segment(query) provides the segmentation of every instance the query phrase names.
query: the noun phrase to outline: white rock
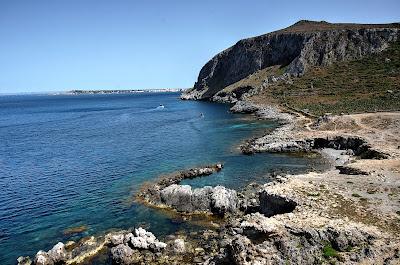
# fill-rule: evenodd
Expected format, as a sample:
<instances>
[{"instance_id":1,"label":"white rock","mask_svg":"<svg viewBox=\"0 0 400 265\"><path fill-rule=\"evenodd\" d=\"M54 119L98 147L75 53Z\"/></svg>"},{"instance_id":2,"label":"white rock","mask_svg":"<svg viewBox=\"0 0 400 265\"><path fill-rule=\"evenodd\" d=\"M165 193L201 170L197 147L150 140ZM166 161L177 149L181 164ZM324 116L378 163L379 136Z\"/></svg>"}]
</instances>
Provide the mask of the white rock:
<instances>
[{"instance_id":1,"label":"white rock","mask_svg":"<svg viewBox=\"0 0 400 265\"><path fill-rule=\"evenodd\" d=\"M131 239L131 243L134 248L143 249L148 249L149 247L149 245L146 239L147 238L141 237L134 237L132 238Z\"/></svg>"},{"instance_id":2,"label":"white rock","mask_svg":"<svg viewBox=\"0 0 400 265\"><path fill-rule=\"evenodd\" d=\"M182 239L176 239L175 241L174 239L173 247L173 251L176 253L184 253L186 249L184 240Z\"/></svg>"}]
</instances>

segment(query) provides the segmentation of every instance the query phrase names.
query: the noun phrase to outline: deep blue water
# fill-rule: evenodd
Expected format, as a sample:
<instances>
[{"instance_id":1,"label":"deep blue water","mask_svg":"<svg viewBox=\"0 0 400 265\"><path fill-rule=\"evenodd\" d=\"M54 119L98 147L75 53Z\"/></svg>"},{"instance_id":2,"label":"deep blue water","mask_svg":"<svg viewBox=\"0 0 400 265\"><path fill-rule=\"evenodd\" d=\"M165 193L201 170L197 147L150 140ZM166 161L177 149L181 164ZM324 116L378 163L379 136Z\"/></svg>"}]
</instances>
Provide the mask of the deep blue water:
<instances>
[{"instance_id":1,"label":"deep blue water","mask_svg":"<svg viewBox=\"0 0 400 265\"><path fill-rule=\"evenodd\" d=\"M72 239L62 233L65 229L82 225L88 226L88 230L71 238L76 239L84 236L98 234L112 228L127 228L145 222L157 236L181 229L190 229L192 224L175 222L160 212L134 203L132 198L142 182L157 177L161 174L208 163L223 162L225 167L220 173L187 182L194 186L223 184L231 188L239 188L252 181L267 181L265 174L274 171L302 172L312 167L321 167L323 162L314 158L280 154L259 154L252 156L242 155L237 148L241 141L275 127L277 123L253 120L250 116L228 113L228 106L203 102L180 101L176 93L162 94L96 95L64 96L34 95L0 96L0 264L13 264L19 255L33 255L40 249L47 250L59 241ZM157 109L158 104L165 104L165 109ZM205 118L199 117L202 112Z\"/></svg>"}]
</instances>

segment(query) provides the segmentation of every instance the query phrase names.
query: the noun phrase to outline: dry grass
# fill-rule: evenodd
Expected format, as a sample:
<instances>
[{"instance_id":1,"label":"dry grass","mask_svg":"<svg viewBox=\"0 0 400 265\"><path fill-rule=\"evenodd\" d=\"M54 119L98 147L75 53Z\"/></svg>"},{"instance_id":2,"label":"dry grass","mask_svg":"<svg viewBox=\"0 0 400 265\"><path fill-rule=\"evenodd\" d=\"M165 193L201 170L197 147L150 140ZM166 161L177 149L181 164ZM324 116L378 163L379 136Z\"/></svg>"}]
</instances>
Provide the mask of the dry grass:
<instances>
[{"instance_id":1,"label":"dry grass","mask_svg":"<svg viewBox=\"0 0 400 265\"><path fill-rule=\"evenodd\" d=\"M293 83L289 84L283 81L275 83L263 91L258 95L252 97L251 100L257 103L273 103L282 104L286 103L290 106L299 109L308 109L312 114L320 115L328 112L333 114L400 110L400 41L392 44L389 48L380 54L372 55L360 60L345 62L339 62L324 68L316 67L307 72L304 76L292 79ZM252 77L252 85L258 88L261 84L256 81L261 79ZM263 75L264 73L260 71L252 75ZM275 68L275 72L280 68Z\"/></svg>"}]
</instances>

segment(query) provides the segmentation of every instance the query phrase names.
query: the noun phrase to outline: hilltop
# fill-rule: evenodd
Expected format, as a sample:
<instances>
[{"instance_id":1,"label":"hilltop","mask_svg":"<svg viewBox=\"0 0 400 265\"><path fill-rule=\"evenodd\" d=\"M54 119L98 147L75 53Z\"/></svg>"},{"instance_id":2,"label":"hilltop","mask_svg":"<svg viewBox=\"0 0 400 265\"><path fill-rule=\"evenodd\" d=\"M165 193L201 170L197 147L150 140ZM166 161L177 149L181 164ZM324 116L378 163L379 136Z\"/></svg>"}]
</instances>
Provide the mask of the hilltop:
<instances>
[{"instance_id":1,"label":"hilltop","mask_svg":"<svg viewBox=\"0 0 400 265\"><path fill-rule=\"evenodd\" d=\"M378 101L370 103L360 102L366 107L355 107L353 111L398 109L396 92L399 85L400 68L399 63L399 46L400 23L384 24L354 24L342 23L336 24L302 20L287 28L255 37L241 40L231 47L214 56L201 70L197 81L192 89L183 94L182 99L188 99L209 100L223 102L233 102L249 97L258 103L291 104L295 101L294 107L313 109L317 115L325 111L322 107L312 107L320 98L314 95L332 94L330 98L325 95L321 99L322 103L329 101L332 97L335 102L345 96L362 94L363 102L368 95L373 96ZM337 109L335 105L335 111L352 112L352 108ZM312 99L301 101L311 95ZM327 107L326 111L331 112L332 108Z\"/></svg>"}]
</instances>

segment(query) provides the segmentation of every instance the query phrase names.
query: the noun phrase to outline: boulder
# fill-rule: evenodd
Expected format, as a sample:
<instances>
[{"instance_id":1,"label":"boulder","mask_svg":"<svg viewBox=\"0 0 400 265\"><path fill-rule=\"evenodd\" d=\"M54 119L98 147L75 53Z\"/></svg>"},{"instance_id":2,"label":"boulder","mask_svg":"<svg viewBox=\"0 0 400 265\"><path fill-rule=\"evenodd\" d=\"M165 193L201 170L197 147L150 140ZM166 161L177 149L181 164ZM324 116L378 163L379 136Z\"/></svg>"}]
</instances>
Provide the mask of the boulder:
<instances>
[{"instance_id":1,"label":"boulder","mask_svg":"<svg viewBox=\"0 0 400 265\"><path fill-rule=\"evenodd\" d=\"M130 234L133 235L129 237L128 244L133 247L131 248L140 249L146 249L151 250L154 252L158 252L165 248L166 244L157 240L153 233L149 232L144 229L139 227L140 228L138 228L134 230L134 234Z\"/></svg>"},{"instance_id":2,"label":"boulder","mask_svg":"<svg viewBox=\"0 0 400 265\"><path fill-rule=\"evenodd\" d=\"M35 265L54 265L54 261L51 258L47 252L41 250L39 251L38 251L35 257L34 262Z\"/></svg>"},{"instance_id":3,"label":"boulder","mask_svg":"<svg viewBox=\"0 0 400 265\"><path fill-rule=\"evenodd\" d=\"M193 209L200 211L208 211L210 210L211 200L211 196L213 192L213 188L210 186L206 186L202 188L197 188L193 190L191 200L191 202Z\"/></svg>"},{"instance_id":4,"label":"boulder","mask_svg":"<svg viewBox=\"0 0 400 265\"><path fill-rule=\"evenodd\" d=\"M162 190L161 191L161 202L172 207L179 211L189 212L192 211L192 206L191 202L192 190L190 186L188 185L180 185L174 184L172 185L167 187Z\"/></svg>"},{"instance_id":5,"label":"boulder","mask_svg":"<svg viewBox=\"0 0 400 265\"><path fill-rule=\"evenodd\" d=\"M106 237L107 242L113 246L116 246L124 243L125 236L124 233L109 233Z\"/></svg>"},{"instance_id":6,"label":"boulder","mask_svg":"<svg viewBox=\"0 0 400 265\"><path fill-rule=\"evenodd\" d=\"M253 251L252 250L252 246L251 242L247 237L240 235L236 235L232 241L227 247L227 248L230 258L233 262L233 264L252 264L248 262L254 260L254 257L250 256Z\"/></svg>"},{"instance_id":7,"label":"boulder","mask_svg":"<svg viewBox=\"0 0 400 265\"><path fill-rule=\"evenodd\" d=\"M134 251L129 247L125 245L121 244L117 246L112 248L111 249L111 254L113 262L113 263L118 264L124 265L127 264L132 264L132 263L134 256Z\"/></svg>"},{"instance_id":8,"label":"boulder","mask_svg":"<svg viewBox=\"0 0 400 265\"><path fill-rule=\"evenodd\" d=\"M192 190L189 185L180 185L174 184L161 190L161 199L163 203L175 209L180 212L193 212L197 211L213 213L222 216L228 212L234 212L237 210L238 202L236 191L228 189L222 186L213 187L209 186Z\"/></svg>"},{"instance_id":9,"label":"boulder","mask_svg":"<svg viewBox=\"0 0 400 265\"><path fill-rule=\"evenodd\" d=\"M133 237L130 242L133 247L133 248L142 249L147 249L149 248L149 244L146 239L147 238L141 237Z\"/></svg>"},{"instance_id":10,"label":"boulder","mask_svg":"<svg viewBox=\"0 0 400 265\"><path fill-rule=\"evenodd\" d=\"M32 263L32 261L29 256L23 257L24 256L20 256L17 260L17 264L20 265L31 265Z\"/></svg>"},{"instance_id":11,"label":"boulder","mask_svg":"<svg viewBox=\"0 0 400 265\"><path fill-rule=\"evenodd\" d=\"M48 254L50 257L54 262L55 263L65 262L68 258L68 254L65 248L65 246L62 242L58 242L52 249L48 251Z\"/></svg>"},{"instance_id":12,"label":"boulder","mask_svg":"<svg viewBox=\"0 0 400 265\"><path fill-rule=\"evenodd\" d=\"M226 189L226 188L222 186L218 186L213 189L213 192L211 198L211 212L215 214L223 216L225 213L230 212L235 212L237 208L238 202L237 194L235 190Z\"/></svg>"},{"instance_id":13,"label":"boulder","mask_svg":"<svg viewBox=\"0 0 400 265\"><path fill-rule=\"evenodd\" d=\"M150 248L155 252L158 252L164 249L165 247L166 249L167 244L163 242L156 240L158 241L153 242L155 243L150 244Z\"/></svg>"},{"instance_id":14,"label":"boulder","mask_svg":"<svg viewBox=\"0 0 400 265\"><path fill-rule=\"evenodd\" d=\"M173 243L172 247L174 252L178 254L181 254L185 252L186 251L185 242L183 239L177 239L173 241Z\"/></svg>"}]
</instances>

